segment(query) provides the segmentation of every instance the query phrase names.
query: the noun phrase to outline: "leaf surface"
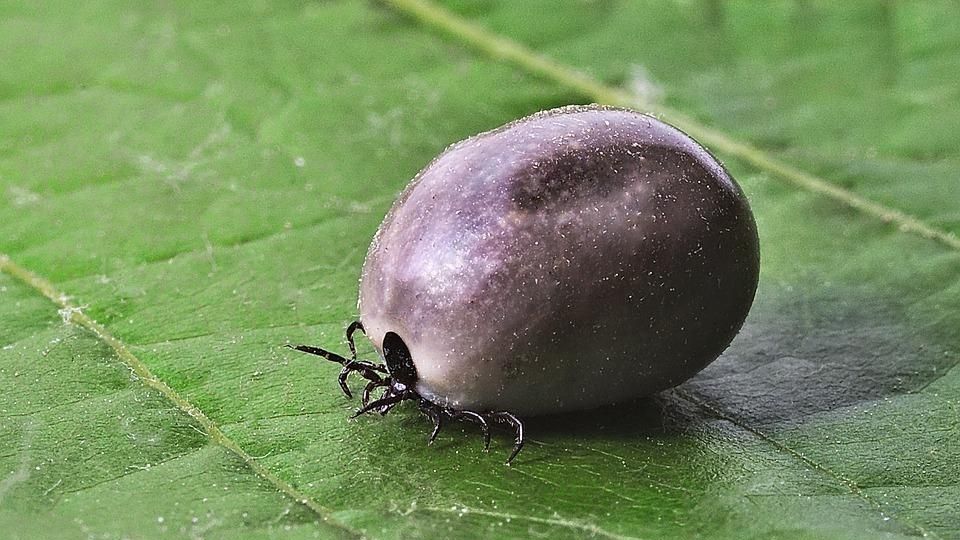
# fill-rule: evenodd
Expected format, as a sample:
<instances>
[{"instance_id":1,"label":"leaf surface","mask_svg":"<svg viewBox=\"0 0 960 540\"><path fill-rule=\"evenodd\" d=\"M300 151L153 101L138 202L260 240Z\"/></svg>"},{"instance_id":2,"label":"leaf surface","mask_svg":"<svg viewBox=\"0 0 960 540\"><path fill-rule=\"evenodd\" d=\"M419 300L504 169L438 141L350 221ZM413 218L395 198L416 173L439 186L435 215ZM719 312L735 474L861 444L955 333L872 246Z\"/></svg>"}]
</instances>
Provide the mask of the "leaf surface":
<instances>
[{"instance_id":1,"label":"leaf surface","mask_svg":"<svg viewBox=\"0 0 960 540\"><path fill-rule=\"evenodd\" d=\"M950 2L860 4L692 2L669 4L622 2L563 3L451 2L446 6L399 0L381 4L350 2L307 4L6 4L0 18L0 314L0 528L16 537L308 537L895 538L960 536L959 350L960 230L956 101L960 38ZM757 217L764 261L757 301L741 335L717 362L679 388L628 405L528 422L529 444L512 467L503 467L510 436L499 431L488 455L472 426L452 426L427 448L428 423L411 408L386 416L346 420L356 405L338 393L335 366L288 351L284 343L309 343L340 350L344 326L356 317L356 282L368 242L396 194L421 167L452 142L534 111L563 104L622 100L681 119L689 133L702 133L747 192Z\"/></svg>"}]
</instances>

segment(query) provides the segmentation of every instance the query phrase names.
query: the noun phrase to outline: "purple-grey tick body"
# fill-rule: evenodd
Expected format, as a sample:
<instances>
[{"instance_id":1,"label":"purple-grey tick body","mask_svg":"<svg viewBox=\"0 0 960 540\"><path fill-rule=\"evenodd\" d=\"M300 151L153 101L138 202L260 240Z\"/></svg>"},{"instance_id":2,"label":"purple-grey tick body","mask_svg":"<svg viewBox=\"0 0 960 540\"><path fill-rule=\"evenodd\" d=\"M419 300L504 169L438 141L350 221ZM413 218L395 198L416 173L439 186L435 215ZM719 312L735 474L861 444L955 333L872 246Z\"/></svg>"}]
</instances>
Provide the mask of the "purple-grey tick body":
<instances>
[{"instance_id":1,"label":"purple-grey tick body","mask_svg":"<svg viewBox=\"0 0 960 540\"><path fill-rule=\"evenodd\" d=\"M686 380L716 358L739 331L754 298L759 272L759 247L755 223L745 197L723 166L690 137L657 119L630 110L598 106L571 106L539 113L454 144L421 171L396 201L373 239L362 271L359 302L360 320L347 330L353 353L352 331L362 328L385 360L385 365L350 359L313 347L295 347L342 363L341 388L350 372L358 372L368 380L361 412L385 412L402 400L414 400L435 423L431 441L445 418L464 419L480 424L489 442L488 421L508 423L518 436L511 460L523 445L520 417L586 409L650 394ZM370 391L385 387L383 396L370 403Z\"/></svg>"}]
</instances>

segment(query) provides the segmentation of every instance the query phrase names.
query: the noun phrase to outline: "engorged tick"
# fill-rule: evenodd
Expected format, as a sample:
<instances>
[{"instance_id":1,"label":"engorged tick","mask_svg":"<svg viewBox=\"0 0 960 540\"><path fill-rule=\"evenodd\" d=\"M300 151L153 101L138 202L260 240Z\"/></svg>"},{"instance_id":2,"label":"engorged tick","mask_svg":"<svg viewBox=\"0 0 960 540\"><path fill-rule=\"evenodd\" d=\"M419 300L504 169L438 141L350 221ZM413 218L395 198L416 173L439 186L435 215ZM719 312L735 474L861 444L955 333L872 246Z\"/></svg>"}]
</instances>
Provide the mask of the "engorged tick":
<instances>
[{"instance_id":1,"label":"engorged tick","mask_svg":"<svg viewBox=\"0 0 960 540\"><path fill-rule=\"evenodd\" d=\"M690 137L657 119L630 110L593 105L565 107L539 113L454 144L422 170L398 198L373 238L362 272L359 301L360 319L346 329L351 358L302 344L293 348L341 363L340 388L350 398L347 376L355 371L368 381L356 416L368 412L388 413L399 402L412 399L433 422L432 443L446 419L479 423L489 447L489 423L507 423L516 435L508 465L523 446L523 424L517 417L586 409L647 395L683 382L716 358L738 333L753 301L759 273L759 247L755 223L744 195L722 165ZM386 363L357 360L353 335L363 330ZM371 402L371 393L379 387L384 393Z\"/></svg>"}]
</instances>

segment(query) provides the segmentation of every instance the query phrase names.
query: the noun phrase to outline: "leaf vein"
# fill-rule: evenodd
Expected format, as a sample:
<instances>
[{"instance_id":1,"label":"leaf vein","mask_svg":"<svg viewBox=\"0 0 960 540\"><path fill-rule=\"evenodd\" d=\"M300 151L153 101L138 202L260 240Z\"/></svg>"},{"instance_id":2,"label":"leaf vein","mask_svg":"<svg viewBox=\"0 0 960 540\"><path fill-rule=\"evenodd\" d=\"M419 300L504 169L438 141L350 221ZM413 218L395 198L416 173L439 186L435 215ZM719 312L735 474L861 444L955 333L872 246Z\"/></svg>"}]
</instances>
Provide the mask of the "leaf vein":
<instances>
[{"instance_id":1,"label":"leaf vein","mask_svg":"<svg viewBox=\"0 0 960 540\"><path fill-rule=\"evenodd\" d=\"M455 505L449 508L439 507L425 507L417 509L432 512L454 514L461 516L472 514L508 520L516 520L560 527L587 533L594 537L600 537L618 540L639 540L638 537L622 535L603 529L596 525L576 520L564 519L555 513L553 517L548 518L522 515L471 508L463 505Z\"/></svg>"},{"instance_id":2,"label":"leaf vein","mask_svg":"<svg viewBox=\"0 0 960 540\"><path fill-rule=\"evenodd\" d=\"M834 479L847 488L850 493L866 502L876 509L882 517L887 518L888 516L881 503L868 496L855 481L828 467L808 457L801 452L769 436L759 429L750 426L736 418L723 412L718 408L680 389L674 389L673 393L678 397L685 400L712 415L723 420L727 421L751 434L767 444L801 462L811 468ZM925 538L940 538L934 532L898 516L898 521L914 529Z\"/></svg>"},{"instance_id":3,"label":"leaf vein","mask_svg":"<svg viewBox=\"0 0 960 540\"><path fill-rule=\"evenodd\" d=\"M117 356L143 383L159 392L179 409L194 419L201 427L210 440L237 455L254 473L279 491L319 516L321 520L339 528L359 538L361 534L334 518L332 512L269 470L224 433L217 424L200 409L152 373L148 367L122 342L101 325L84 313L81 308L70 303L68 296L55 288L51 282L13 262L6 254L0 254L0 271L7 273L43 295L58 307L66 320L93 333L96 337L112 348Z\"/></svg>"},{"instance_id":4,"label":"leaf vein","mask_svg":"<svg viewBox=\"0 0 960 540\"><path fill-rule=\"evenodd\" d=\"M313 228L325 226L361 213L366 213L370 211L369 207L373 207L393 199L395 195L391 194L372 198L366 201L348 207L344 213L333 215L327 215L309 222L297 226L268 231L261 235L256 235L229 243L214 243L191 249L174 251L158 256L148 258L138 262L138 268L143 268L155 265L166 264L173 258L199 254L208 254L211 248L231 250L270 240L283 234L296 231L305 231ZM72 276L64 281L65 285L91 278L100 274L98 271L96 274L80 274ZM342 208L343 204L339 206L331 203L331 208ZM9 258L10 254L0 254L0 256ZM135 311L125 315L129 316L139 312ZM319 267L314 267L306 271L315 270Z\"/></svg>"},{"instance_id":5,"label":"leaf vein","mask_svg":"<svg viewBox=\"0 0 960 540\"><path fill-rule=\"evenodd\" d=\"M385 0L385 3L419 22L496 59L503 60L537 76L549 80L601 103L650 110L664 118L706 145L730 156L738 158L762 171L767 172L800 188L826 197L904 231L935 241L954 250L960 250L960 237L948 231L940 229L898 209L885 206L778 159L753 144L739 140L719 130L711 128L680 112L665 106L645 102L637 95L606 84L567 65L547 57L507 37L485 29L451 12L428 0Z\"/></svg>"},{"instance_id":6,"label":"leaf vein","mask_svg":"<svg viewBox=\"0 0 960 540\"><path fill-rule=\"evenodd\" d=\"M81 493L111 482L117 481L130 476L148 471L153 468L173 462L201 449L202 447L193 448L188 451L174 455L167 459L156 463L153 463L148 466L132 465L128 466L128 470L121 474L90 483L63 490L62 495Z\"/></svg>"}]
</instances>

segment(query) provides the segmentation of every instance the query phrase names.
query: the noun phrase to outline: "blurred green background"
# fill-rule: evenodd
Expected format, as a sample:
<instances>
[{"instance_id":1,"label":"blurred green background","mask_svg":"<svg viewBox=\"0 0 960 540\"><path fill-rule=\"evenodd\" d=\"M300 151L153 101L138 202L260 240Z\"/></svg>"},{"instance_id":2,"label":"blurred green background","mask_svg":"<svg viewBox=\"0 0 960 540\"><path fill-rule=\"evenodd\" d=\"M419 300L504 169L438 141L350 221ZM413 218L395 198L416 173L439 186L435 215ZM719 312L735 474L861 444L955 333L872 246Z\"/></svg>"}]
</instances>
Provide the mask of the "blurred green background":
<instances>
[{"instance_id":1,"label":"blurred green background","mask_svg":"<svg viewBox=\"0 0 960 540\"><path fill-rule=\"evenodd\" d=\"M2 2L0 16L0 536L12 538L905 538L960 538L960 369L960 145L960 30L957 1L579 1L547 2L390 0L303 2ZM412 407L383 418L346 419L355 406L335 386L336 367L287 351L282 344L300 341L340 350L344 325L356 317L356 283L368 242L399 190L435 155L457 140L543 108L596 101L632 106L681 125L718 155L745 189L758 219L763 257L760 291L744 330L720 359L682 387L621 407L528 422L529 445L509 469L503 463L511 438L499 432L487 455L473 426L454 426L427 448L429 425Z\"/></svg>"}]
</instances>

